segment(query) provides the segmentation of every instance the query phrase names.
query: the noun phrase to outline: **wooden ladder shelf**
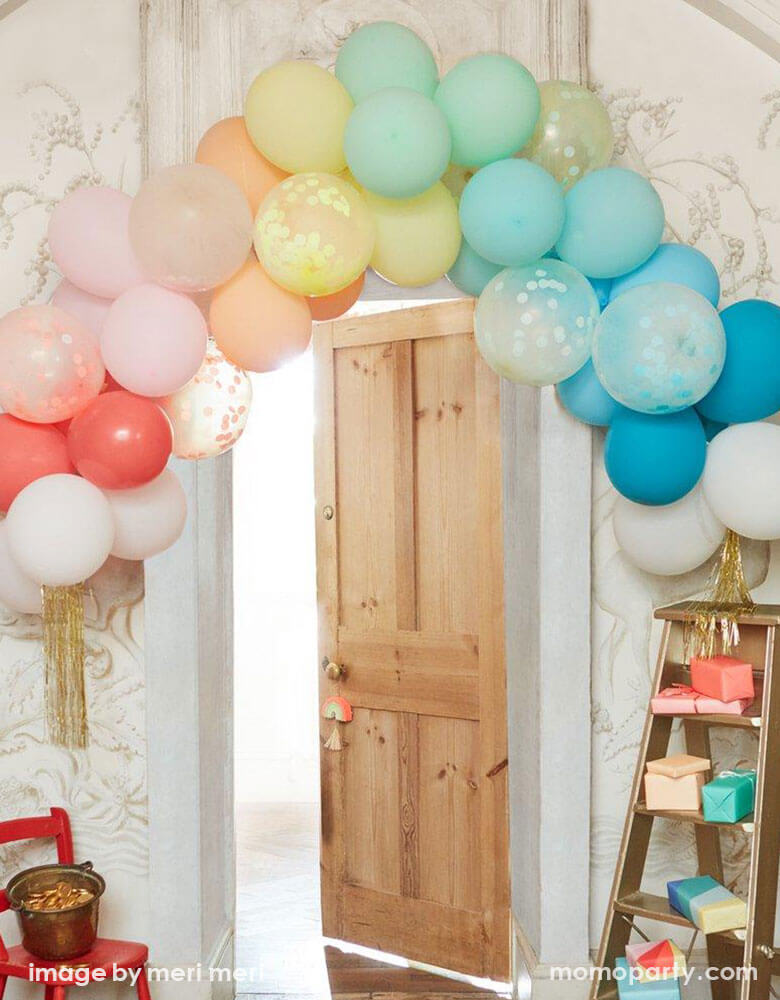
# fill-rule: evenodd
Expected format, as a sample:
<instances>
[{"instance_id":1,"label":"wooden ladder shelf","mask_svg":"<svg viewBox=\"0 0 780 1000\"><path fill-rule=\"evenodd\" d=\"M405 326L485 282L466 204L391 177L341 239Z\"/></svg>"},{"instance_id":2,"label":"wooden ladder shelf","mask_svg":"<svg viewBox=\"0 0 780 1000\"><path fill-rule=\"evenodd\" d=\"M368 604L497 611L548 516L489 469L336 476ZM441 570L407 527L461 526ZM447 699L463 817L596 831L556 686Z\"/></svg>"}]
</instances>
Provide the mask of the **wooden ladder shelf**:
<instances>
[{"instance_id":1,"label":"wooden ladder shelf","mask_svg":"<svg viewBox=\"0 0 780 1000\"><path fill-rule=\"evenodd\" d=\"M774 642L780 625L780 606L757 606L753 614L738 618L740 637L738 655L753 664L756 681L756 701L746 715L652 715L649 705L597 962L597 969L614 969L616 958L623 956L637 919L662 922L696 930L686 918L670 907L666 898L642 891L642 880L654 819L670 819L693 823L698 860L698 873L724 882L719 829L731 825L745 830L752 841L749 877L747 930L708 935L706 939L709 966L719 968L755 967L755 977L732 982L724 978L711 982L713 1000L769 1000L771 975L780 975L780 949L773 949L780 841L780 643ZM758 734L756 757L757 778L754 814L737 824L707 823L699 812L651 812L643 802L643 780L646 762L666 756L674 719L682 717L687 753L711 759L710 732L711 726L744 727ZM690 684L690 670L684 666L684 627L693 618L689 604L680 604L658 610L655 616L665 622L652 694L677 683ZM590 1000L606 1000L617 996L616 983L611 979L595 977Z\"/></svg>"}]
</instances>

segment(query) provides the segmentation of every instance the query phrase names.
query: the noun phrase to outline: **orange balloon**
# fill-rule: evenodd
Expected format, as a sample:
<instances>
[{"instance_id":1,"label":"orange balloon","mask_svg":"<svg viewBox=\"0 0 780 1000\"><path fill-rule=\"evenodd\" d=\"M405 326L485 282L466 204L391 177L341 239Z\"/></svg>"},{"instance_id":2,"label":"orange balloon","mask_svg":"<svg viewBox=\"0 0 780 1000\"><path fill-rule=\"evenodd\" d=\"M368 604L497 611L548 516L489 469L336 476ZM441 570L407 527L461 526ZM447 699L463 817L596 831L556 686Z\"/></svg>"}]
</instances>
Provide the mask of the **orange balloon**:
<instances>
[{"instance_id":1,"label":"orange balloon","mask_svg":"<svg viewBox=\"0 0 780 1000\"><path fill-rule=\"evenodd\" d=\"M338 291L329 295L306 297L308 302L312 317L315 321L324 321L336 318L347 312L357 301L362 291L365 280L365 271L355 281Z\"/></svg>"},{"instance_id":2,"label":"orange balloon","mask_svg":"<svg viewBox=\"0 0 780 1000\"><path fill-rule=\"evenodd\" d=\"M226 357L240 368L257 372L271 371L305 351L311 338L312 319L306 299L281 287L271 280L255 258L250 258L237 274L214 292L209 309L209 325L215 341Z\"/></svg>"},{"instance_id":3,"label":"orange balloon","mask_svg":"<svg viewBox=\"0 0 780 1000\"><path fill-rule=\"evenodd\" d=\"M253 218L266 194L288 174L265 159L250 140L243 117L238 116L220 120L203 135L196 152L196 162L214 167L232 179L244 193L249 202Z\"/></svg>"}]
</instances>

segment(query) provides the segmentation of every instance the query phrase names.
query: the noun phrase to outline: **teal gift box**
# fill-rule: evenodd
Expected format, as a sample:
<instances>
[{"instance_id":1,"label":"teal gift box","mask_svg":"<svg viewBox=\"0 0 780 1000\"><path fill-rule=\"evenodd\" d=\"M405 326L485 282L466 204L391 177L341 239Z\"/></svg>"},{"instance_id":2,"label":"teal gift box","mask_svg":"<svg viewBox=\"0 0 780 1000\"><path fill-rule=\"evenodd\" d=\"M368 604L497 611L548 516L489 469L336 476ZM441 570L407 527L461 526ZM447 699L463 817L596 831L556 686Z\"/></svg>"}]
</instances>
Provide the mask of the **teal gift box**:
<instances>
[{"instance_id":1,"label":"teal gift box","mask_svg":"<svg viewBox=\"0 0 780 1000\"><path fill-rule=\"evenodd\" d=\"M667 882L668 899L671 907L681 913L705 934L744 928L746 924L747 914L745 903L709 875Z\"/></svg>"},{"instance_id":2,"label":"teal gift box","mask_svg":"<svg viewBox=\"0 0 780 1000\"><path fill-rule=\"evenodd\" d=\"M710 876L699 876L667 882L668 899L672 908L683 914L687 919L693 922L691 903L694 898L714 888L720 887L720 883Z\"/></svg>"},{"instance_id":3,"label":"teal gift box","mask_svg":"<svg viewBox=\"0 0 780 1000\"><path fill-rule=\"evenodd\" d=\"M736 823L753 811L756 781L756 770L736 770L723 772L702 787L702 806L704 818L709 822Z\"/></svg>"},{"instance_id":4,"label":"teal gift box","mask_svg":"<svg viewBox=\"0 0 780 1000\"><path fill-rule=\"evenodd\" d=\"M642 983L633 978L631 969L626 958L616 958L615 980L617 984L619 1000L681 1000L680 985L680 979L660 979L654 982Z\"/></svg>"}]
</instances>

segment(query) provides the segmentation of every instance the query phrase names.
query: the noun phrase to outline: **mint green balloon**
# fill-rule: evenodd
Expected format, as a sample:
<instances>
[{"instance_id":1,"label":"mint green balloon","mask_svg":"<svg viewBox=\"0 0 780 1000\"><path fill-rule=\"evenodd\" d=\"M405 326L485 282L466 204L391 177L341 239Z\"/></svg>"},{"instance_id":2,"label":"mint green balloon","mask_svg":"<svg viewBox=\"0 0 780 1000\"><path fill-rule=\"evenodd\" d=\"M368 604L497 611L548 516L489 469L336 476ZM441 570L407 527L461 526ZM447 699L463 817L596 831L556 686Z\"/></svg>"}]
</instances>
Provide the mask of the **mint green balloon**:
<instances>
[{"instance_id":1,"label":"mint green balloon","mask_svg":"<svg viewBox=\"0 0 780 1000\"><path fill-rule=\"evenodd\" d=\"M345 87L356 104L377 91L390 87L406 87L429 97L433 97L438 81L438 72L434 56L426 43L407 27L393 22L378 21L361 26L348 37L340 49L335 66L335 75Z\"/></svg>"},{"instance_id":2,"label":"mint green balloon","mask_svg":"<svg viewBox=\"0 0 780 1000\"><path fill-rule=\"evenodd\" d=\"M504 268L504 265L492 263L481 256L463 239L458 257L452 267L447 274L447 278L460 290L471 296L478 296L493 277Z\"/></svg>"},{"instance_id":3,"label":"mint green balloon","mask_svg":"<svg viewBox=\"0 0 780 1000\"><path fill-rule=\"evenodd\" d=\"M508 56L499 54L483 54L464 59L446 74L437 88L434 99L446 117L452 134L452 162L466 166L483 166L496 160L507 158L519 151L533 135L540 109L540 93L533 76L520 62Z\"/></svg>"},{"instance_id":4,"label":"mint green balloon","mask_svg":"<svg viewBox=\"0 0 780 1000\"><path fill-rule=\"evenodd\" d=\"M356 105L349 118L344 135L344 151L348 165L355 179L366 189L388 198L410 198L422 193L438 181L448 166L451 147L449 128L443 114L429 98L411 89L394 87L375 92Z\"/></svg>"}]
</instances>

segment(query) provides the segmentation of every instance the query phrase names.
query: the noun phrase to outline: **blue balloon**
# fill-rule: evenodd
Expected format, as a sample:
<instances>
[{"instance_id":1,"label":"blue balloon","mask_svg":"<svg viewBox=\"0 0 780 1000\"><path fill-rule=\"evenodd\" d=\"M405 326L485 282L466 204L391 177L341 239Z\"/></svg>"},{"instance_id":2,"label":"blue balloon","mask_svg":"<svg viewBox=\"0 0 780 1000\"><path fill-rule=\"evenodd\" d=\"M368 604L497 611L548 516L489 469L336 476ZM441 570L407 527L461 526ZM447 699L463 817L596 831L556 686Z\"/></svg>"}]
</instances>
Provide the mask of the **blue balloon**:
<instances>
[{"instance_id":1,"label":"blue balloon","mask_svg":"<svg viewBox=\"0 0 780 1000\"><path fill-rule=\"evenodd\" d=\"M448 279L459 289L469 295L479 296L486 285L503 267L482 257L463 239L458 257L447 274Z\"/></svg>"},{"instance_id":2,"label":"blue balloon","mask_svg":"<svg viewBox=\"0 0 780 1000\"><path fill-rule=\"evenodd\" d=\"M606 437L605 450L606 471L613 485L622 495L635 502L648 505L666 505L683 497L696 485L704 469L707 445L704 429L694 409L690 408L673 414L651 415L623 409L615 415Z\"/></svg>"},{"instance_id":3,"label":"blue balloon","mask_svg":"<svg viewBox=\"0 0 780 1000\"><path fill-rule=\"evenodd\" d=\"M662 243L647 261L634 271L614 279L610 293L610 301L630 289L640 285L656 282L665 282L685 285L707 298L713 306L717 307L720 296L720 281L715 267L705 254L693 247L681 244Z\"/></svg>"},{"instance_id":4,"label":"blue balloon","mask_svg":"<svg viewBox=\"0 0 780 1000\"><path fill-rule=\"evenodd\" d=\"M704 429L706 437L708 442L712 441L722 430L726 429L729 425L724 423L710 420L700 415L700 419Z\"/></svg>"},{"instance_id":5,"label":"blue balloon","mask_svg":"<svg viewBox=\"0 0 780 1000\"><path fill-rule=\"evenodd\" d=\"M580 370L567 379L557 384L556 388L560 400L565 409L582 422L596 426L609 426L617 412L622 409L621 405L612 397L607 392L598 380L591 359Z\"/></svg>"},{"instance_id":6,"label":"blue balloon","mask_svg":"<svg viewBox=\"0 0 780 1000\"><path fill-rule=\"evenodd\" d=\"M479 255L494 263L516 267L531 263L546 255L558 238L564 223L564 199L557 181L541 167L527 160L510 158L493 162L479 170L464 188L460 202L460 219L464 238Z\"/></svg>"},{"instance_id":7,"label":"blue balloon","mask_svg":"<svg viewBox=\"0 0 780 1000\"><path fill-rule=\"evenodd\" d=\"M712 389L697 405L698 412L711 420L726 423L748 422L764 419L780 410L780 308L771 302L757 299L748 299L731 305L720 313L726 335L726 360L720 377Z\"/></svg>"},{"instance_id":8,"label":"blue balloon","mask_svg":"<svg viewBox=\"0 0 780 1000\"><path fill-rule=\"evenodd\" d=\"M606 307L610 300L611 290L613 283L611 279L593 278L588 279L596 294L601 311Z\"/></svg>"}]
</instances>

